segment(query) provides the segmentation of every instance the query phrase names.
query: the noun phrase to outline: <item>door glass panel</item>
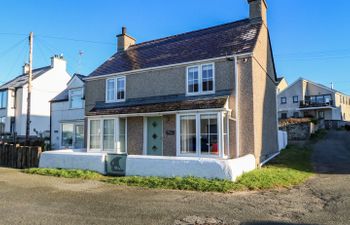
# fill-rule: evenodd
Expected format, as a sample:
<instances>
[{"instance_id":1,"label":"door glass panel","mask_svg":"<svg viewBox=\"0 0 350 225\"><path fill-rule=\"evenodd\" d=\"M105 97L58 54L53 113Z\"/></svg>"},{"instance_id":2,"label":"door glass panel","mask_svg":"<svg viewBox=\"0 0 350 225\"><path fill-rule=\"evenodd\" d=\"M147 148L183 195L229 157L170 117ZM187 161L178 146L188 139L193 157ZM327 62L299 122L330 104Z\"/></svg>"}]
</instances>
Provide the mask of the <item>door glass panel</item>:
<instances>
[{"instance_id":1,"label":"door glass panel","mask_svg":"<svg viewBox=\"0 0 350 225\"><path fill-rule=\"evenodd\" d=\"M103 150L106 151L112 151L115 149L114 144L114 138L115 140L114 131L115 130L114 127L115 123L114 119L108 119L103 121Z\"/></svg>"},{"instance_id":2,"label":"door glass panel","mask_svg":"<svg viewBox=\"0 0 350 225\"><path fill-rule=\"evenodd\" d=\"M73 124L62 124L62 141L61 143L62 147L72 147L73 145L73 126L74 128Z\"/></svg>"},{"instance_id":3,"label":"door glass panel","mask_svg":"<svg viewBox=\"0 0 350 225\"><path fill-rule=\"evenodd\" d=\"M126 119L124 118L120 118L119 121L119 143L118 150L119 148L119 153L125 153L126 151L126 145L125 147L126 139Z\"/></svg>"},{"instance_id":4,"label":"door glass panel","mask_svg":"<svg viewBox=\"0 0 350 225\"><path fill-rule=\"evenodd\" d=\"M195 154L196 152L196 117L193 115L187 115L185 116L181 116L180 119L180 146L181 150L180 150L182 154Z\"/></svg>"},{"instance_id":5,"label":"door glass panel","mask_svg":"<svg viewBox=\"0 0 350 225\"><path fill-rule=\"evenodd\" d=\"M218 132L217 115L215 114L210 114L206 115L202 115L200 116L201 130L201 154L212 154L216 155L219 153L218 146Z\"/></svg>"}]
</instances>

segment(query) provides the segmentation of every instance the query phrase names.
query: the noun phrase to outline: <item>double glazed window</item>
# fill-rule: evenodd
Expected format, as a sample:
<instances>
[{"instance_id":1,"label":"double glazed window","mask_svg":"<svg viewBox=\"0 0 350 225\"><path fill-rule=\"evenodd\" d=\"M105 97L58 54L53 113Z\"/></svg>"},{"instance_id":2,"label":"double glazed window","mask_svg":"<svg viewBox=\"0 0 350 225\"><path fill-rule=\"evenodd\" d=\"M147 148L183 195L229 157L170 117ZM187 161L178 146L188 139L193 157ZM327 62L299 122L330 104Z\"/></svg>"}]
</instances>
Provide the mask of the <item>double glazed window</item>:
<instances>
[{"instance_id":1,"label":"double glazed window","mask_svg":"<svg viewBox=\"0 0 350 225\"><path fill-rule=\"evenodd\" d=\"M286 104L287 102L287 98L285 97L281 97L281 104Z\"/></svg>"},{"instance_id":2,"label":"double glazed window","mask_svg":"<svg viewBox=\"0 0 350 225\"><path fill-rule=\"evenodd\" d=\"M0 94L0 108L6 108L7 106L7 91L1 91Z\"/></svg>"},{"instance_id":3,"label":"double glazed window","mask_svg":"<svg viewBox=\"0 0 350 225\"><path fill-rule=\"evenodd\" d=\"M89 149L93 151L104 151L111 152L126 153L126 118L119 118L115 119L111 118L112 119L93 119L89 121Z\"/></svg>"},{"instance_id":4,"label":"double glazed window","mask_svg":"<svg viewBox=\"0 0 350 225\"><path fill-rule=\"evenodd\" d=\"M293 96L293 103L298 103L299 102L298 97L299 96Z\"/></svg>"},{"instance_id":5,"label":"double glazed window","mask_svg":"<svg viewBox=\"0 0 350 225\"><path fill-rule=\"evenodd\" d=\"M72 109L79 108L83 108L83 92L82 88L77 88L79 89L73 89L69 90L69 100L70 108Z\"/></svg>"},{"instance_id":6,"label":"double glazed window","mask_svg":"<svg viewBox=\"0 0 350 225\"><path fill-rule=\"evenodd\" d=\"M192 66L187 68L187 94L193 95L198 94L202 94L211 93L215 91L215 85L214 80L215 82L214 69L214 64L202 64L204 65Z\"/></svg>"},{"instance_id":7,"label":"double glazed window","mask_svg":"<svg viewBox=\"0 0 350 225\"><path fill-rule=\"evenodd\" d=\"M221 152L220 150L224 149L227 155L225 148L228 142L227 139L227 116L221 117L219 113L196 113L198 114L180 115L179 118L179 133L178 131L179 139L179 153L182 155L208 155L219 156ZM220 122L223 125L219 126ZM219 135L221 131L222 135Z\"/></svg>"},{"instance_id":8,"label":"double glazed window","mask_svg":"<svg viewBox=\"0 0 350 225\"><path fill-rule=\"evenodd\" d=\"M125 99L125 77L114 77L116 78L111 78L106 80L106 102L113 102L124 101Z\"/></svg>"}]
</instances>

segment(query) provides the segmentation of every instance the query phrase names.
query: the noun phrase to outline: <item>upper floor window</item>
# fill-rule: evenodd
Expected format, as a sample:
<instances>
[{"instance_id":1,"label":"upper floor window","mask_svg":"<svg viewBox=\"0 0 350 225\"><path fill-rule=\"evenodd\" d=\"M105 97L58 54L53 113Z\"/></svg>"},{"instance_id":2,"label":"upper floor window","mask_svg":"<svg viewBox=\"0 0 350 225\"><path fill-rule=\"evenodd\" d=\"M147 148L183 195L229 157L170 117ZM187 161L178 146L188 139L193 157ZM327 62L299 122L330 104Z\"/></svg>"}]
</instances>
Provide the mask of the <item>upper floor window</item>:
<instances>
[{"instance_id":1,"label":"upper floor window","mask_svg":"<svg viewBox=\"0 0 350 225\"><path fill-rule=\"evenodd\" d=\"M106 80L106 102L110 102L123 101L125 100L125 77L117 77L115 78L111 78Z\"/></svg>"},{"instance_id":2,"label":"upper floor window","mask_svg":"<svg viewBox=\"0 0 350 225\"><path fill-rule=\"evenodd\" d=\"M69 90L69 100L70 108L72 109L79 108L83 108L83 92L82 88L76 88L78 89L73 89Z\"/></svg>"},{"instance_id":3,"label":"upper floor window","mask_svg":"<svg viewBox=\"0 0 350 225\"><path fill-rule=\"evenodd\" d=\"M1 91L0 94L0 108L6 108L7 106L7 91Z\"/></svg>"},{"instance_id":4,"label":"upper floor window","mask_svg":"<svg viewBox=\"0 0 350 225\"><path fill-rule=\"evenodd\" d=\"M293 103L298 103L298 96L293 96Z\"/></svg>"},{"instance_id":5,"label":"upper floor window","mask_svg":"<svg viewBox=\"0 0 350 225\"><path fill-rule=\"evenodd\" d=\"M281 97L281 104L286 104L287 102L287 98L285 97Z\"/></svg>"},{"instance_id":6,"label":"upper floor window","mask_svg":"<svg viewBox=\"0 0 350 225\"><path fill-rule=\"evenodd\" d=\"M215 81L214 68L214 64L202 64L204 65L192 66L188 67L187 70L187 94L202 94L211 93L215 91Z\"/></svg>"}]
</instances>

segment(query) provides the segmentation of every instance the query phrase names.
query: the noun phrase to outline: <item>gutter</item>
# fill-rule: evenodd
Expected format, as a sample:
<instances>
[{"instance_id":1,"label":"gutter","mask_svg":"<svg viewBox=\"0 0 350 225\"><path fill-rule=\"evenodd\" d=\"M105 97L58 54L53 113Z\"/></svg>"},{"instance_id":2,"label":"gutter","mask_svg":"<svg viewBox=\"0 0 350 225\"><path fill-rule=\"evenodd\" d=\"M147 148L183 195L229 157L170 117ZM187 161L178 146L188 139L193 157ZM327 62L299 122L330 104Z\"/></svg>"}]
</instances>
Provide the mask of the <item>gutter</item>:
<instances>
[{"instance_id":1,"label":"gutter","mask_svg":"<svg viewBox=\"0 0 350 225\"><path fill-rule=\"evenodd\" d=\"M261 167L274 158L279 155L281 151L278 151L278 152L274 154L267 159L260 163L259 166Z\"/></svg>"}]
</instances>

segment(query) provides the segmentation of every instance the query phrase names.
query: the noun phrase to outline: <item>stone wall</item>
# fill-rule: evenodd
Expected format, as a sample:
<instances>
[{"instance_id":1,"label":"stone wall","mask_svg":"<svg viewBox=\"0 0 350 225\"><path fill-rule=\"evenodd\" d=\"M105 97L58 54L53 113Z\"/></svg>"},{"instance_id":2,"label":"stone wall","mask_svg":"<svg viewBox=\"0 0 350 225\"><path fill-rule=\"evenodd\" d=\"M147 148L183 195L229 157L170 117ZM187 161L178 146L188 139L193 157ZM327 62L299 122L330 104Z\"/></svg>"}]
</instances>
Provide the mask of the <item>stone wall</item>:
<instances>
[{"instance_id":1,"label":"stone wall","mask_svg":"<svg viewBox=\"0 0 350 225\"><path fill-rule=\"evenodd\" d=\"M318 126L314 124L311 122L304 122L300 123L297 123L285 125L282 127L280 127L280 129L287 132L288 134L288 140L306 140L310 138L310 135L318 130Z\"/></svg>"}]
</instances>

